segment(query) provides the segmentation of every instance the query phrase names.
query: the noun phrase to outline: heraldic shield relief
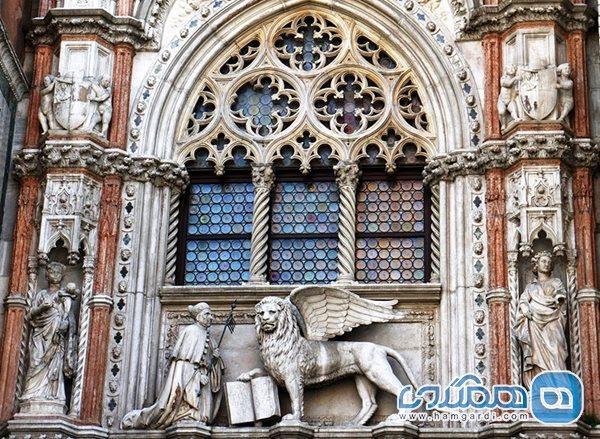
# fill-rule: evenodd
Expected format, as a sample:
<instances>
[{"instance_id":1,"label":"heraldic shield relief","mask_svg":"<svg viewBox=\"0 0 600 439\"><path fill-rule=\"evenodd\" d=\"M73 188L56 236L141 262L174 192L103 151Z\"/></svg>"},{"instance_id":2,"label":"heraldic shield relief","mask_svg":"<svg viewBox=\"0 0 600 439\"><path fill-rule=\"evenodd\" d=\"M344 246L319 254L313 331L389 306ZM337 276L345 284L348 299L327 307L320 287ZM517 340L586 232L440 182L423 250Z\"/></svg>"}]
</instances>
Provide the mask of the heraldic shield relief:
<instances>
[{"instance_id":1,"label":"heraldic shield relief","mask_svg":"<svg viewBox=\"0 0 600 439\"><path fill-rule=\"evenodd\" d=\"M91 82L87 81L74 81L72 75L66 75L64 78L56 77L56 87L53 104L55 117L58 123L67 130L74 130L81 127L86 121L90 114L90 104L88 97L90 90Z\"/></svg>"},{"instance_id":2,"label":"heraldic shield relief","mask_svg":"<svg viewBox=\"0 0 600 439\"><path fill-rule=\"evenodd\" d=\"M539 70L528 69L527 67L523 67L520 73L519 88L519 97L522 109L529 118L536 120L542 120L548 117L556 107L558 94L556 86L556 67L551 67Z\"/></svg>"}]
</instances>

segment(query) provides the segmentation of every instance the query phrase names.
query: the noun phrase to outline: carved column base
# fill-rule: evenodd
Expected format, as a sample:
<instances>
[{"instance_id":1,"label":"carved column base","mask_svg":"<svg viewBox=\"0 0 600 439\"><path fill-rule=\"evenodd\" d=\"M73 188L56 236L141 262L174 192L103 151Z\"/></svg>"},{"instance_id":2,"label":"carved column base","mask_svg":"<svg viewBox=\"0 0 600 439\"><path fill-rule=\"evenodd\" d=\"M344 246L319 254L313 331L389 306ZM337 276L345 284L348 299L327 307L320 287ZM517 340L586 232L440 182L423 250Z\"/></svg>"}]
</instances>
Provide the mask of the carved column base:
<instances>
[{"instance_id":1,"label":"carved column base","mask_svg":"<svg viewBox=\"0 0 600 439\"><path fill-rule=\"evenodd\" d=\"M166 439L177 439L200 438L211 438L211 427L194 421L181 421L183 422L178 422L166 429Z\"/></svg>"},{"instance_id":2,"label":"carved column base","mask_svg":"<svg viewBox=\"0 0 600 439\"><path fill-rule=\"evenodd\" d=\"M499 288L488 291L486 297L489 308L490 336L491 354L490 359L492 384L511 384L511 352L510 329L510 294L508 290L504 288Z\"/></svg>"},{"instance_id":3,"label":"carved column base","mask_svg":"<svg viewBox=\"0 0 600 439\"><path fill-rule=\"evenodd\" d=\"M266 275L252 275L246 285L258 286L262 286L269 285L269 284L266 279Z\"/></svg>"},{"instance_id":4,"label":"carved column base","mask_svg":"<svg viewBox=\"0 0 600 439\"><path fill-rule=\"evenodd\" d=\"M29 414L37 416L41 414L66 414L67 407L64 402L59 401L43 400L30 400L22 402L19 406L19 410L20 414Z\"/></svg>"},{"instance_id":5,"label":"carved column base","mask_svg":"<svg viewBox=\"0 0 600 439\"><path fill-rule=\"evenodd\" d=\"M314 434L314 428L307 424L308 423L300 422L283 421L270 429L269 436L270 438L279 439L293 439L312 438Z\"/></svg>"}]
</instances>

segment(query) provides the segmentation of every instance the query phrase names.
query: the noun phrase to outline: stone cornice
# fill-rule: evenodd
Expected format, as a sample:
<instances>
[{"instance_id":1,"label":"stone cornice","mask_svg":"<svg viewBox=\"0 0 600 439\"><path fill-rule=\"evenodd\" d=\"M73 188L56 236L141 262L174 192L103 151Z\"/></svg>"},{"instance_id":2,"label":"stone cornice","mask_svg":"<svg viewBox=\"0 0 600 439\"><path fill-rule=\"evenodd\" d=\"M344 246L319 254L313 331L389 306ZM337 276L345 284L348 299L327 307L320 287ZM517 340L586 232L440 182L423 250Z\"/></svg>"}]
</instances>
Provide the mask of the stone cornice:
<instances>
[{"instance_id":1,"label":"stone cornice","mask_svg":"<svg viewBox=\"0 0 600 439\"><path fill-rule=\"evenodd\" d=\"M17 56L10 42L4 26L0 19L0 67L17 101L20 101L28 91L29 85Z\"/></svg>"},{"instance_id":2,"label":"stone cornice","mask_svg":"<svg viewBox=\"0 0 600 439\"><path fill-rule=\"evenodd\" d=\"M47 141L42 149L25 149L16 154L14 161L14 174L20 178L27 175L38 175L50 169L64 169L67 173L69 169L84 169L91 173L101 177L109 175L118 175L127 181L134 181L151 182L156 186L168 186L176 188L183 188L188 184L189 178L185 167L172 161L162 160L155 157L132 156L128 153L119 149L105 149L90 141Z\"/></svg>"},{"instance_id":3,"label":"stone cornice","mask_svg":"<svg viewBox=\"0 0 600 439\"><path fill-rule=\"evenodd\" d=\"M461 30L460 39L465 40L481 39L486 33L503 33L515 25L521 23L547 21L556 23L566 31L577 30L587 30L594 22L595 12L589 6L581 4L574 4L567 0L553 0L540 2L533 0L504 0L497 6L481 6L474 11L465 27Z\"/></svg>"},{"instance_id":4,"label":"stone cornice","mask_svg":"<svg viewBox=\"0 0 600 439\"><path fill-rule=\"evenodd\" d=\"M27 36L33 45L44 44L55 44L61 35L67 35L96 36L112 44L128 44L137 49L157 49L159 44L145 31L143 21L130 17L116 17L103 9L51 9L45 17L37 17L32 20L32 29Z\"/></svg>"},{"instance_id":5,"label":"stone cornice","mask_svg":"<svg viewBox=\"0 0 600 439\"><path fill-rule=\"evenodd\" d=\"M543 133L539 132L519 132L507 140L485 142L479 150L460 150L434 157L429 161L424 171L424 179L427 184L432 185L441 180L451 181L460 176L483 174L488 168L501 168L506 169L521 160L544 159L557 159L569 165L574 166L596 167L600 160L600 145L588 139L571 139L562 132Z\"/></svg>"}]
</instances>

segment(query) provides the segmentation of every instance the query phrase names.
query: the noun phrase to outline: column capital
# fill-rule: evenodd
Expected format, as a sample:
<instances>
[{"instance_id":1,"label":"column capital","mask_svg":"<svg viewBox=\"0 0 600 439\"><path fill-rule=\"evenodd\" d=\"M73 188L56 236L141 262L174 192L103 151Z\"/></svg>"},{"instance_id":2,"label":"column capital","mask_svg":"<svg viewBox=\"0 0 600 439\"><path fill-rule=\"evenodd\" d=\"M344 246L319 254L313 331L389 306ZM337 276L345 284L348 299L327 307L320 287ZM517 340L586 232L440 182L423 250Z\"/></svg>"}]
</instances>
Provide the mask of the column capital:
<instances>
[{"instance_id":1,"label":"column capital","mask_svg":"<svg viewBox=\"0 0 600 439\"><path fill-rule=\"evenodd\" d=\"M272 163L256 163L252 165L252 175L253 183L256 188L263 188L269 190L273 187L275 180L275 175Z\"/></svg>"},{"instance_id":2,"label":"column capital","mask_svg":"<svg viewBox=\"0 0 600 439\"><path fill-rule=\"evenodd\" d=\"M355 189L359 179L360 175L360 170L357 163L352 161L343 161L338 163L334 168L336 175L336 180L339 188L349 187L350 188Z\"/></svg>"},{"instance_id":3,"label":"column capital","mask_svg":"<svg viewBox=\"0 0 600 439\"><path fill-rule=\"evenodd\" d=\"M6 307L9 308L19 308L26 309L27 307L27 301L24 295L11 295L6 298Z\"/></svg>"},{"instance_id":4,"label":"column capital","mask_svg":"<svg viewBox=\"0 0 600 439\"><path fill-rule=\"evenodd\" d=\"M107 308L111 308L114 302L111 296L104 294L97 294L93 296L92 296L90 300L89 305L91 308L99 308L103 307Z\"/></svg>"},{"instance_id":5,"label":"column capital","mask_svg":"<svg viewBox=\"0 0 600 439\"><path fill-rule=\"evenodd\" d=\"M587 302L591 302L600 303L600 291L594 288L582 288L577 292L576 299L578 303Z\"/></svg>"}]
</instances>

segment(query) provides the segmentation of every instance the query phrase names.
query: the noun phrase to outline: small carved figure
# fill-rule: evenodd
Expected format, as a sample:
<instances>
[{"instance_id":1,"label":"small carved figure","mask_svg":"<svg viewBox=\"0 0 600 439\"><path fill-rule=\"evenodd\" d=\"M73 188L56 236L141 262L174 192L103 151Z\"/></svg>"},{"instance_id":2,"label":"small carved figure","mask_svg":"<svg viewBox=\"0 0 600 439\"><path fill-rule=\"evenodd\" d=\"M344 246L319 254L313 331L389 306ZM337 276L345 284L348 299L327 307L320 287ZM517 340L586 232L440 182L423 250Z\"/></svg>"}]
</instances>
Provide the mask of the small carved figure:
<instances>
[{"instance_id":1,"label":"small carved figure","mask_svg":"<svg viewBox=\"0 0 600 439\"><path fill-rule=\"evenodd\" d=\"M52 75L45 75L43 82L43 87L41 91L40 105L38 113L38 117L42 130L42 134L45 134L50 129L56 129L56 123L53 111L53 102L54 96L53 96L55 84L55 77Z\"/></svg>"},{"instance_id":2,"label":"small carved figure","mask_svg":"<svg viewBox=\"0 0 600 439\"><path fill-rule=\"evenodd\" d=\"M519 300L519 306L515 331L523 353L523 384L529 389L532 380L536 375L544 371L555 370L565 370L568 350L565 332L566 320L566 292L561 279L551 277L553 266L552 255L548 252L541 252L533 257L533 273L538 277L526 286Z\"/></svg>"},{"instance_id":3,"label":"small carved figure","mask_svg":"<svg viewBox=\"0 0 600 439\"><path fill-rule=\"evenodd\" d=\"M99 130L103 137L107 137L109 124L112 117L112 104L111 100L112 96L112 91L110 77L107 75L103 75L100 79L97 84L91 84L91 92L90 100L98 103L91 125L91 128L96 129L97 125L101 125Z\"/></svg>"},{"instance_id":4,"label":"small carved figure","mask_svg":"<svg viewBox=\"0 0 600 439\"><path fill-rule=\"evenodd\" d=\"M518 91L515 83L521 78L517 74L517 68L513 65L510 66L506 67L504 73L501 78L501 88L498 100L497 107L501 122L502 130L506 127L509 115L515 121L519 121L521 120L518 113L517 96Z\"/></svg>"},{"instance_id":5,"label":"small carved figure","mask_svg":"<svg viewBox=\"0 0 600 439\"><path fill-rule=\"evenodd\" d=\"M189 306L188 310L195 322L182 330L174 347L168 374L163 388L155 404L142 410L134 410L125 415L122 421L122 428L142 428L163 429L179 421L189 420L209 424L213 422L219 408L222 394L222 375L224 367L218 349L209 334L209 328L215 317L207 303L199 303L194 306Z\"/></svg>"},{"instance_id":6,"label":"small carved figure","mask_svg":"<svg viewBox=\"0 0 600 439\"><path fill-rule=\"evenodd\" d=\"M358 414L351 420L351 424L365 424L377 410L376 395L378 388L397 397L404 386L392 370L387 357L394 359L401 367L407 385L417 386L410 369L400 354L388 347L366 342L325 341L331 338L346 333L358 326L377 322L400 321L406 316L402 313L391 308L398 301L376 301L363 299L348 291L331 287L303 287L295 290L285 299L274 297L263 298L256 306L256 328L261 356L267 372L281 385L285 385L291 399L292 413L284 416L283 420L301 421L303 415L304 387L323 384L348 376L354 376L358 393L362 401L362 406ZM263 369L255 369L241 375L237 380L246 381L265 374Z\"/></svg>"},{"instance_id":7,"label":"small carved figure","mask_svg":"<svg viewBox=\"0 0 600 439\"><path fill-rule=\"evenodd\" d=\"M573 82L570 78L571 71L568 62L557 66L557 82L556 87L558 91L557 108L558 121L568 121L567 117L573 108L574 107L573 90Z\"/></svg>"},{"instance_id":8,"label":"small carved figure","mask_svg":"<svg viewBox=\"0 0 600 439\"><path fill-rule=\"evenodd\" d=\"M48 283L48 288L40 291L35 295L28 314L31 330L29 340L29 358L28 367L25 379L25 387L21 397L21 411L30 411L49 410L54 413L66 410L65 377L73 377L76 370L77 350L76 320L71 307L79 292L73 283L68 283L65 289L61 287L65 266L57 262L52 262L47 265L46 276ZM54 409L49 408L53 405ZM43 404L48 402L52 404Z\"/></svg>"}]
</instances>

